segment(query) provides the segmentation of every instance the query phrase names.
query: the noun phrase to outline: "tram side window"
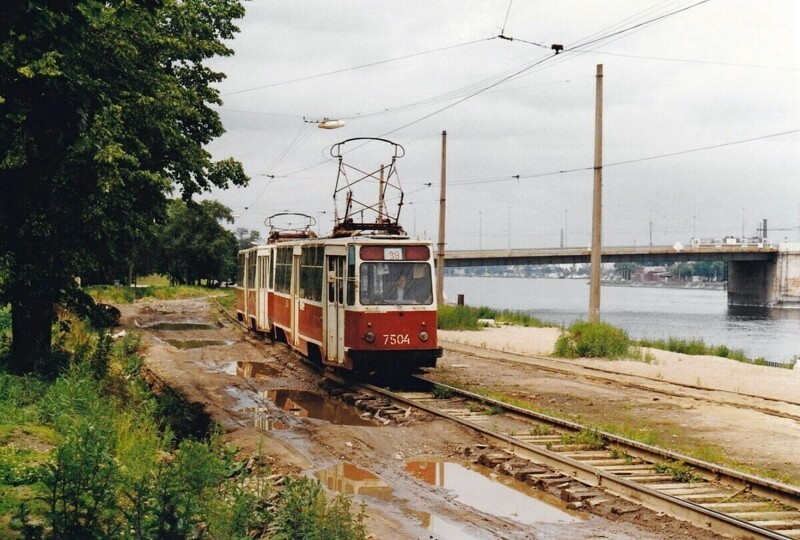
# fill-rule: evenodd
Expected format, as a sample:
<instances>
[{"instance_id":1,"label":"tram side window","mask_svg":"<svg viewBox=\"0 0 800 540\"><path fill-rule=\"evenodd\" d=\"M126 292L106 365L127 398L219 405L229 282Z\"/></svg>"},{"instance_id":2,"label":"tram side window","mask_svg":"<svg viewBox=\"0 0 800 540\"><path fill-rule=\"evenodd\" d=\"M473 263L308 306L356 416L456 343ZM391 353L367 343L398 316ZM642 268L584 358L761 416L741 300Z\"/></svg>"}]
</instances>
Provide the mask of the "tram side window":
<instances>
[{"instance_id":1,"label":"tram side window","mask_svg":"<svg viewBox=\"0 0 800 540\"><path fill-rule=\"evenodd\" d=\"M382 262L380 263L362 263L360 271L360 303L366 305L430 305L433 301L432 289L431 268L429 263L392 263Z\"/></svg>"},{"instance_id":2,"label":"tram side window","mask_svg":"<svg viewBox=\"0 0 800 540\"><path fill-rule=\"evenodd\" d=\"M254 289L256 284L256 257L255 253L250 253L248 257L247 264L247 289Z\"/></svg>"},{"instance_id":3,"label":"tram side window","mask_svg":"<svg viewBox=\"0 0 800 540\"><path fill-rule=\"evenodd\" d=\"M300 276L300 296L305 299L313 301L322 301L324 248L321 246L309 246L302 249Z\"/></svg>"},{"instance_id":4,"label":"tram side window","mask_svg":"<svg viewBox=\"0 0 800 540\"><path fill-rule=\"evenodd\" d=\"M238 261L237 272L237 285L241 287L244 286L245 262L246 258L244 253L239 253L237 257Z\"/></svg>"},{"instance_id":5,"label":"tram side window","mask_svg":"<svg viewBox=\"0 0 800 540\"><path fill-rule=\"evenodd\" d=\"M275 292L290 293L291 282L292 258L293 248L289 247L284 248L278 248L276 251L275 278Z\"/></svg>"}]
</instances>

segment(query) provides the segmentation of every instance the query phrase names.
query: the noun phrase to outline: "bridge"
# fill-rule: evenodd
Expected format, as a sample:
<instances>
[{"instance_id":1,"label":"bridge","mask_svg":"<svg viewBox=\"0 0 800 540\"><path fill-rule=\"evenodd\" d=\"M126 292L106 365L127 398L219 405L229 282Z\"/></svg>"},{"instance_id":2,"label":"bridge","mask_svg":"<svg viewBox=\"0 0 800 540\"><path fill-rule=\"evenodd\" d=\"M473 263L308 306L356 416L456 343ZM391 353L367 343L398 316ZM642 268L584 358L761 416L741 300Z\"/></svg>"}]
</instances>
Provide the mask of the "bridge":
<instances>
[{"instance_id":1,"label":"bridge","mask_svg":"<svg viewBox=\"0 0 800 540\"><path fill-rule=\"evenodd\" d=\"M678 244L671 246L603 247L601 259L605 263L660 261L673 262L725 261L729 263L727 292L729 305L788 308L800 308L800 244L749 244L695 245L684 246ZM480 250L445 251L445 264L447 268L491 266L558 264L589 263L591 251L587 248Z\"/></svg>"}]
</instances>

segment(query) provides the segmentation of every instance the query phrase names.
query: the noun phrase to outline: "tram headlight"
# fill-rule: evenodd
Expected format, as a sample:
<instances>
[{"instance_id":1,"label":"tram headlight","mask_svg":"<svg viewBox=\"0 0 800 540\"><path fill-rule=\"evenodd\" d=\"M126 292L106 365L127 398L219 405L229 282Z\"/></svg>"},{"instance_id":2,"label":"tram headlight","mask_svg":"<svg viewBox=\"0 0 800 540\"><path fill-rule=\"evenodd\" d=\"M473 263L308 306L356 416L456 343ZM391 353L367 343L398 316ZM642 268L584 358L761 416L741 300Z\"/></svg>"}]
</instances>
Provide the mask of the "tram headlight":
<instances>
[{"instance_id":1,"label":"tram headlight","mask_svg":"<svg viewBox=\"0 0 800 540\"><path fill-rule=\"evenodd\" d=\"M368 343L372 343L374 342L376 338L375 334L371 331L369 331L364 334L364 340Z\"/></svg>"},{"instance_id":2,"label":"tram headlight","mask_svg":"<svg viewBox=\"0 0 800 540\"><path fill-rule=\"evenodd\" d=\"M424 342L426 342L429 338L429 336L427 332L426 331L422 331L419 335L419 339Z\"/></svg>"}]
</instances>

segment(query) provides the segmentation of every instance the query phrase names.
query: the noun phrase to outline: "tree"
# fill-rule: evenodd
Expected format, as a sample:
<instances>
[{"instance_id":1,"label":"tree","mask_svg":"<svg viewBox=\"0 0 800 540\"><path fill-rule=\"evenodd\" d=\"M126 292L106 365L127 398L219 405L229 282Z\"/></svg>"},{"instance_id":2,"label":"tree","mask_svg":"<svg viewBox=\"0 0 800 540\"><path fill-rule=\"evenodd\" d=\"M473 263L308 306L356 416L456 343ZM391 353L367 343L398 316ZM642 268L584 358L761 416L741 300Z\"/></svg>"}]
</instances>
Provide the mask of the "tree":
<instances>
[{"instance_id":1,"label":"tree","mask_svg":"<svg viewBox=\"0 0 800 540\"><path fill-rule=\"evenodd\" d=\"M248 180L239 163L231 159L214 162L204 146L224 132L218 114L210 107L221 100L212 85L225 77L203 65L208 58L233 53L222 41L233 37L237 29L233 22L244 14L239 0L5 0L0 7L0 189L0 272L6 275L0 287L0 303L11 303L13 340L9 367L16 372L28 372L49 355L54 304L76 291L75 277L130 260L153 223L164 219L168 195L177 188L184 200L211 188L245 184Z\"/></svg>"},{"instance_id":2,"label":"tree","mask_svg":"<svg viewBox=\"0 0 800 540\"><path fill-rule=\"evenodd\" d=\"M239 250L246 249L258 244L260 242L261 238L260 232L256 230L249 230L243 227L239 227L234 231L238 244Z\"/></svg>"},{"instance_id":3,"label":"tree","mask_svg":"<svg viewBox=\"0 0 800 540\"><path fill-rule=\"evenodd\" d=\"M187 204L180 200L174 200L170 205L167 222L159 234L161 250L159 271L169 275L172 283L199 284L201 279L219 282L235 279L238 247L234 234L223 227L220 222L234 222L230 209L216 201L205 200L199 203Z\"/></svg>"}]
</instances>

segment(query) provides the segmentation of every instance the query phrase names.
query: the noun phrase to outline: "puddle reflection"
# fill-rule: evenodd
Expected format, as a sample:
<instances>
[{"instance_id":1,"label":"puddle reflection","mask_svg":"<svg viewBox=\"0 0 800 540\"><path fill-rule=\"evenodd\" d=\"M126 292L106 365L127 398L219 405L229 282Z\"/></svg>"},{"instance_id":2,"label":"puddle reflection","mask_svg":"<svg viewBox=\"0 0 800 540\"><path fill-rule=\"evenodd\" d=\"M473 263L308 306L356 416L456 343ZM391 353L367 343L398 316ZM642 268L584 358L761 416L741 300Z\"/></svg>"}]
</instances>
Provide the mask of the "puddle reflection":
<instances>
[{"instance_id":1,"label":"puddle reflection","mask_svg":"<svg viewBox=\"0 0 800 540\"><path fill-rule=\"evenodd\" d=\"M253 427L265 431L279 431L289 429L289 425L283 422L264 416L256 414L253 419Z\"/></svg>"},{"instance_id":2,"label":"puddle reflection","mask_svg":"<svg viewBox=\"0 0 800 540\"><path fill-rule=\"evenodd\" d=\"M392 488L385 482L372 473L349 463L340 463L329 469L316 472L317 478L330 490L349 495L364 495L374 497L386 501L392 498Z\"/></svg>"},{"instance_id":3,"label":"puddle reflection","mask_svg":"<svg viewBox=\"0 0 800 540\"><path fill-rule=\"evenodd\" d=\"M393 500L393 489L375 474L349 463L340 463L329 469L316 472L317 477L329 490L348 495L355 495L370 496L387 502ZM479 540L483 537L470 534L462 525L435 514L410 509L410 514L420 520L421 524L429 533L428 538L439 540Z\"/></svg>"},{"instance_id":4,"label":"puddle reflection","mask_svg":"<svg viewBox=\"0 0 800 540\"><path fill-rule=\"evenodd\" d=\"M236 375L240 377L260 379L277 376L279 374L277 369L265 363L253 362L246 362L240 361L236 363Z\"/></svg>"},{"instance_id":5,"label":"puddle reflection","mask_svg":"<svg viewBox=\"0 0 800 540\"><path fill-rule=\"evenodd\" d=\"M577 522L579 519L556 507L535 498L536 494L526 484L509 479L502 481L492 479L480 473L453 462L432 460L428 461L409 461L406 465L406 470L424 482L451 490L459 501L480 511L500 517L504 517L523 524Z\"/></svg>"},{"instance_id":6,"label":"puddle reflection","mask_svg":"<svg viewBox=\"0 0 800 540\"><path fill-rule=\"evenodd\" d=\"M295 390L265 390L262 395L271 401L277 406L300 418L313 418L327 421L335 425L374 426L373 422L361 418L356 410L343 403L312 392Z\"/></svg>"}]
</instances>

